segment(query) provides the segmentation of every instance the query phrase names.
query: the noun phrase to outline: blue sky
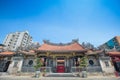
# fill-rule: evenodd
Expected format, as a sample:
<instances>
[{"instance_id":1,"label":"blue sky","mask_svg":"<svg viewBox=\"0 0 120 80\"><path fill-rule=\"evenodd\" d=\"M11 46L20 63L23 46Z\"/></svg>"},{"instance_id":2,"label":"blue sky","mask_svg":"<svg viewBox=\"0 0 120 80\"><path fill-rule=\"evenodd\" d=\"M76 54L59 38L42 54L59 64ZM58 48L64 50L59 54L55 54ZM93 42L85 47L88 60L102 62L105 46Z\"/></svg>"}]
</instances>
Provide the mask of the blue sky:
<instances>
[{"instance_id":1,"label":"blue sky","mask_svg":"<svg viewBox=\"0 0 120 80\"><path fill-rule=\"evenodd\" d=\"M99 46L113 37L117 35L119 36L120 34L120 0L0 0L0 43L2 43L6 35L12 32L20 31L24 31L27 30L33 38L33 41L41 42L39 43L42 44L42 40L45 39L49 40L52 42L62 42L64 43L69 42L73 39L75 39L79 38L79 43L86 42L90 42L96 46Z\"/></svg>"}]
</instances>

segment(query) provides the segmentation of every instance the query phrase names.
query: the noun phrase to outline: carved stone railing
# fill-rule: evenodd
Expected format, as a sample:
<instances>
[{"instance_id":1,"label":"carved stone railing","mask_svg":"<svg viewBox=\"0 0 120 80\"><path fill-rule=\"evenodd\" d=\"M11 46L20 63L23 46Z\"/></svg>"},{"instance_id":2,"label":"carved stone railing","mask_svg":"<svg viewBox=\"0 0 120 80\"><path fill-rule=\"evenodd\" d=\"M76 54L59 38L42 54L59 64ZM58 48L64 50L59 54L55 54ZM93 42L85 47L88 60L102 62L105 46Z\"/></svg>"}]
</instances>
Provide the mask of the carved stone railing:
<instances>
[{"instance_id":1,"label":"carved stone railing","mask_svg":"<svg viewBox=\"0 0 120 80\"><path fill-rule=\"evenodd\" d=\"M102 72L102 70L100 66L89 66L91 67L87 67L87 72Z\"/></svg>"},{"instance_id":2,"label":"carved stone railing","mask_svg":"<svg viewBox=\"0 0 120 80\"><path fill-rule=\"evenodd\" d=\"M88 72L102 72L102 70L100 66L89 66L91 67L87 67L86 70ZM82 68L78 67L72 67L71 70L72 73L77 73L82 71Z\"/></svg>"},{"instance_id":3,"label":"carved stone railing","mask_svg":"<svg viewBox=\"0 0 120 80\"><path fill-rule=\"evenodd\" d=\"M35 71L34 67L27 66L25 67L26 66L22 67L22 72L35 72ZM51 67L42 67L39 69L40 71L41 72L51 73Z\"/></svg>"},{"instance_id":4,"label":"carved stone railing","mask_svg":"<svg viewBox=\"0 0 120 80\"><path fill-rule=\"evenodd\" d=\"M82 71L82 68L78 67L71 67L71 72L73 73L77 73Z\"/></svg>"},{"instance_id":5,"label":"carved stone railing","mask_svg":"<svg viewBox=\"0 0 120 80\"><path fill-rule=\"evenodd\" d=\"M35 71L34 67L24 67L26 66L22 67L22 70L20 71L25 72L35 72Z\"/></svg>"},{"instance_id":6,"label":"carved stone railing","mask_svg":"<svg viewBox=\"0 0 120 80\"><path fill-rule=\"evenodd\" d=\"M41 72L51 73L51 67L41 67L40 69L40 73Z\"/></svg>"}]
</instances>

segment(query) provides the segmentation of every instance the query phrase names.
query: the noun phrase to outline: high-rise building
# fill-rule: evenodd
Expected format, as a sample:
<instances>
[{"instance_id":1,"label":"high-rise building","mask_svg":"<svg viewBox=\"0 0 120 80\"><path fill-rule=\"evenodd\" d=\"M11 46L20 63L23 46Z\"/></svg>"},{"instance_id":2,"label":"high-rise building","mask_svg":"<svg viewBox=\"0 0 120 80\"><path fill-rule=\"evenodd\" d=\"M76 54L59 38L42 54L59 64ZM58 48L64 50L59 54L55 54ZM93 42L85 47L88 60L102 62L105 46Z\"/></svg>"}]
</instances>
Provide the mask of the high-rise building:
<instances>
[{"instance_id":1,"label":"high-rise building","mask_svg":"<svg viewBox=\"0 0 120 80\"><path fill-rule=\"evenodd\" d=\"M23 31L25 32L17 32L8 34L4 40L3 43L8 49L9 50L13 50L14 51L19 48L26 47L30 45L31 45L32 41L32 37L29 35L28 31Z\"/></svg>"}]
</instances>

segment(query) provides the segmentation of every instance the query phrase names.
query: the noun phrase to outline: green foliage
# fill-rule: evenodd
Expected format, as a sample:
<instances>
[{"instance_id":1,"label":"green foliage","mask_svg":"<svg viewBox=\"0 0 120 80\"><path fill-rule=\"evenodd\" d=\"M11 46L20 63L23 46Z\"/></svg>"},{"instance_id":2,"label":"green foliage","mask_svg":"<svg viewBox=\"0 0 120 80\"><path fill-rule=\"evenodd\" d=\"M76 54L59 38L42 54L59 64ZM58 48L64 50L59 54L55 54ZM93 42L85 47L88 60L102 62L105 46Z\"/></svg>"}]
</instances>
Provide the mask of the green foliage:
<instances>
[{"instance_id":1,"label":"green foliage","mask_svg":"<svg viewBox=\"0 0 120 80\"><path fill-rule=\"evenodd\" d=\"M35 70L38 70L43 64L40 58L37 58L35 59L36 65L34 66Z\"/></svg>"},{"instance_id":2,"label":"green foliage","mask_svg":"<svg viewBox=\"0 0 120 80\"><path fill-rule=\"evenodd\" d=\"M87 57L85 56L81 58L79 64L81 65L78 65L82 68L88 67L87 66Z\"/></svg>"}]
</instances>

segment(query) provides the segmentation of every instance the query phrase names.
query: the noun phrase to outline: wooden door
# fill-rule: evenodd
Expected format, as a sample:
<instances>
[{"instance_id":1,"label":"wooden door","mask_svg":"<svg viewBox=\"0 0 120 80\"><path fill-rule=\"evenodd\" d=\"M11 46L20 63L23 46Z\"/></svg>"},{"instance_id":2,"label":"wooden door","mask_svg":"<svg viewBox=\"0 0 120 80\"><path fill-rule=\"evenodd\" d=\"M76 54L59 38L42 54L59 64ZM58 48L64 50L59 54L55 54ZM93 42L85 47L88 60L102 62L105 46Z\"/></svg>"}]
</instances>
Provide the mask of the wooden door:
<instances>
[{"instance_id":1,"label":"wooden door","mask_svg":"<svg viewBox=\"0 0 120 80\"><path fill-rule=\"evenodd\" d=\"M57 72L60 73L64 73L65 71L65 67L61 65L59 66L57 66Z\"/></svg>"},{"instance_id":2,"label":"wooden door","mask_svg":"<svg viewBox=\"0 0 120 80\"><path fill-rule=\"evenodd\" d=\"M57 72L60 73L64 73L65 71L65 63L64 58L58 58L57 61Z\"/></svg>"}]
</instances>

